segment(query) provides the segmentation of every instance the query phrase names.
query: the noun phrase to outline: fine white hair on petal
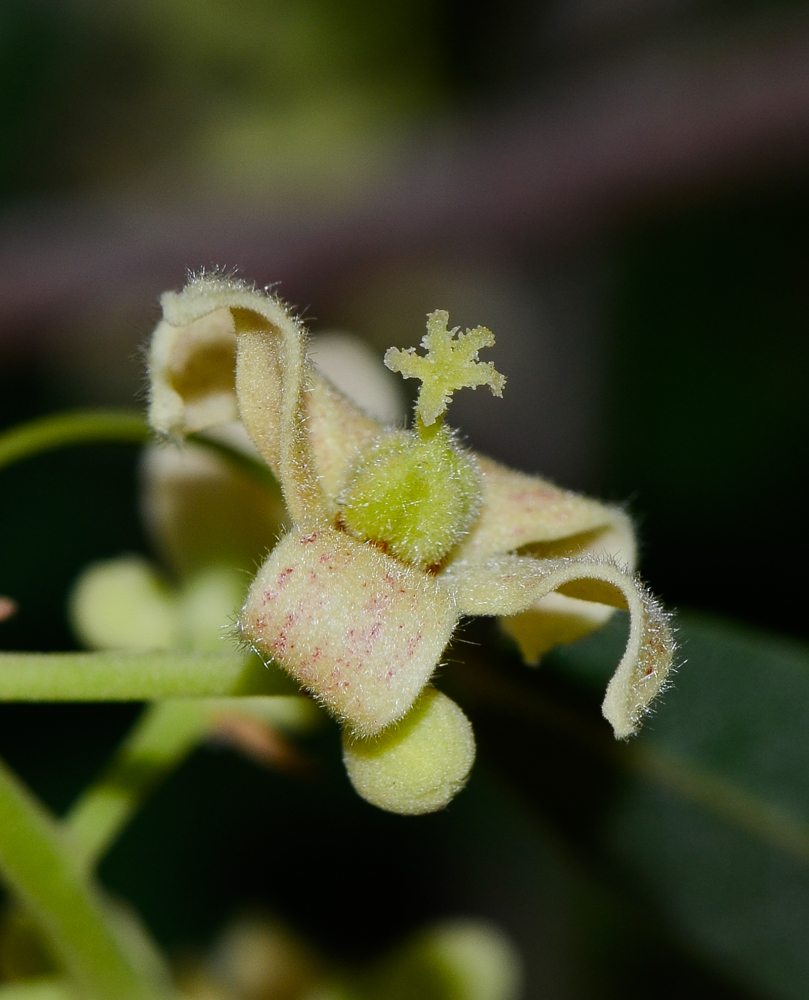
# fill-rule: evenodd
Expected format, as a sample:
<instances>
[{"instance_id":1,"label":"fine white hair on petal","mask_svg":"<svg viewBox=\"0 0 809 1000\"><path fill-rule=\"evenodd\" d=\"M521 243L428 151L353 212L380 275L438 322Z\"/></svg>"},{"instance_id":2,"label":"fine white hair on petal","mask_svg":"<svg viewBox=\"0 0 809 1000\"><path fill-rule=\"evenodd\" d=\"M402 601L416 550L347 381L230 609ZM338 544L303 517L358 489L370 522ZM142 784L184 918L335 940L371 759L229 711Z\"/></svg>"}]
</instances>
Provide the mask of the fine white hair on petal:
<instances>
[{"instance_id":1,"label":"fine white hair on petal","mask_svg":"<svg viewBox=\"0 0 809 1000\"><path fill-rule=\"evenodd\" d=\"M459 618L452 593L441 586L435 577L385 554L373 545L360 542L341 531L326 528L308 533L295 529L285 536L265 561L250 589L239 619L242 634L259 652L272 657L358 735L371 736L406 715L431 676Z\"/></svg>"},{"instance_id":2,"label":"fine white hair on petal","mask_svg":"<svg viewBox=\"0 0 809 1000\"><path fill-rule=\"evenodd\" d=\"M452 589L461 613L476 615L512 615L526 610L547 594L558 591L570 596L624 608L630 613L630 631L626 650L608 687L602 707L603 714L612 725L617 738L627 738L636 732L653 699L662 691L673 666L675 644L667 613L638 578L621 569L610 559L535 559L530 557L502 556L491 560L454 562L443 575L442 582Z\"/></svg>"}]
</instances>

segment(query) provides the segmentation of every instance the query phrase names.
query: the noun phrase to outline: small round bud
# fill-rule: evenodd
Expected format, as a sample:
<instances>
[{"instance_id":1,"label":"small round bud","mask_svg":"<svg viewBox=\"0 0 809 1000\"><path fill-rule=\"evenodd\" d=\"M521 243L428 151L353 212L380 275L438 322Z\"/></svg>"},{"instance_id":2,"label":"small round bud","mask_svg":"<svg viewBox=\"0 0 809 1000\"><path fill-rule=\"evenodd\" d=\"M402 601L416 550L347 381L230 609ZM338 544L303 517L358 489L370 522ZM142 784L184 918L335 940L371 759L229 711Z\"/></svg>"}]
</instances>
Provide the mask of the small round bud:
<instances>
[{"instance_id":1,"label":"small round bud","mask_svg":"<svg viewBox=\"0 0 809 1000\"><path fill-rule=\"evenodd\" d=\"M479 474L473 459L458 447L446 429L438 428L435 433L422 437L407 431L396 431L383 435L366 453L341 499L343 523L350 532L361 539L382 543L391 554L407 562L426 567L438 564L469 529L479 509L481 495Z\"/></svg>"},{"instance_id":2,"label":"small round bud","mask_svg":"<svg viewBox=\"0 0 809 1000\"><path fill-rule=\"evenodd\" d=\"M516 1000L522 993L522 960L514 944L498 927L486 921L471 919L456 919L443 921L423 929L393 955L381 969L379 995L388 1000L410 1000L414 997L442 997L454 1000Z\"/></svg>"},{"instance_id":3,"label":"small round bud","mask_svg":"<svg viewBox=\"0 0 809 1000\"><path fill-rule=\"evenodd\" d=\"M70 600L70 616L74 629L83 644L92 649L114 649L151 650L176 648L181 642L181 626L175 599L163 581L146 560L136 556L126 556L93 564L84 570L74 587Z\"/></svg>"},{"instance_id":4,"label":"small round bud","mask_svg":"<svg viewBox=\"0 0 809 1000\"><path fill-rule=\"evenodd\" d=\"M453 701L433 688L426 688L408 715L399 723L390 727L378 736L366 739L354 737L344 732L343 742L344 762L354 789L368 802L384 810L405 815L425 814L443 808L464 786L474 761L475 745L471 724L462 711Z\"/></svg>"}]
</instances>

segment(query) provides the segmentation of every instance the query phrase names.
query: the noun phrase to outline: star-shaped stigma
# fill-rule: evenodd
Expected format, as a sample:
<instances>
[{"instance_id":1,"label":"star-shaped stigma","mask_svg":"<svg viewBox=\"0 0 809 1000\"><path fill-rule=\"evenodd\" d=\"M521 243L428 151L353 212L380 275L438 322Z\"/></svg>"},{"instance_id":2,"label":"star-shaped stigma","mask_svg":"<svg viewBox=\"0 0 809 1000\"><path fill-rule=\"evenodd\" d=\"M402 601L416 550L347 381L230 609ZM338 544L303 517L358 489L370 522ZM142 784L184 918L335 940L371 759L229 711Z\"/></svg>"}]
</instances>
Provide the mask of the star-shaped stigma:
<instances>
[{"instance_id":1,"label":"star-shaped stigma","mask_svg":"<svg viewBox=\"0 0 809 1000\"><path fill-rule=\"evenodd\" d=\"M420 343L427 352L426 356L418 355L414 348L405 349L389 348L384 357L385 366L407 378L418 378L422 382L416 408L417 415L425 427L432 425L446 410L453 392L463 387L474 388L487 384L494 395L501 397L506 381L505 376L498 372L492 363L478 361L479 350L494 345L495 339L491 331L483 326L461 333L459 328L448 329L449 313L438 309L427 316L427 332Z\"/></svg>"}]
</instances>

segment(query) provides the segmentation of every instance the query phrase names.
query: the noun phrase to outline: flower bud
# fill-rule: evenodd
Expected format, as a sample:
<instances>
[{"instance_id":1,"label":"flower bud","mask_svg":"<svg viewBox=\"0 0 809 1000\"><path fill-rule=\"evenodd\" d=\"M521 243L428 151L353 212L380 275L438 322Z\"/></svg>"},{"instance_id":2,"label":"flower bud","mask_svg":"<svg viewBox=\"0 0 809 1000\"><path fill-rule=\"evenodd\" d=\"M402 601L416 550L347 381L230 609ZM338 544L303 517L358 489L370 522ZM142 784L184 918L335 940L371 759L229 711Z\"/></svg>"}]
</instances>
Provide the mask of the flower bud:
<instances>
[{"instance_id":1,"label":"flower bud","mask_svg":"<svg viewBox=\"0 0 809 1000\"><path fill-rule=\"evenodd\" d=\"M180 610L185 644L196 651L214 652L223 650L223 641L230 638L229 633L244 596L245 576L237 569L222 565L213 565L184 581L180 594Z\"/></svg>"},{"instance_id":2,"label":"flower bud","mask_svg":"<svg viewBox=\"0 0 809 1000\"><path fill-rule=\"evenodd\" d=\"M453 701L433 688L426 688L408 715L399 723L390 727L377 736L368 739L356 738L345 732L343 739L344 762L354 789L370 803L390 812L408 815L424 814L443 808L464 786L474 761L475 745L471 724L462 711Z\"/></svg>"},{"instance_id":3,"label":"flower bud","mask_svg":"<svg viewBox=\"0 0 809 1000\"><path fill-rule=\"evenodd\" d=\"M92 649L112 649L151 650L176 648L181 641L181 625L175 597L146 560L136 556L126 556L93 564L83 571L72 591L69 612L73 626L82 644Z\"/></svg>"},{"instance_id":4,"label":"flower bud","mask_svg":"<svg viewBox=\"0 0 809 1000\"><path fill-rule=\"evenodd\" d=\"M522 960L512 941L496 926L487 921L468 919L444 920L420 931L380 969L378 994L389 1000L409 1000L413 997L448 1000L515 1000L521 994L522 978Z\"/></svg>"}]
</instances>

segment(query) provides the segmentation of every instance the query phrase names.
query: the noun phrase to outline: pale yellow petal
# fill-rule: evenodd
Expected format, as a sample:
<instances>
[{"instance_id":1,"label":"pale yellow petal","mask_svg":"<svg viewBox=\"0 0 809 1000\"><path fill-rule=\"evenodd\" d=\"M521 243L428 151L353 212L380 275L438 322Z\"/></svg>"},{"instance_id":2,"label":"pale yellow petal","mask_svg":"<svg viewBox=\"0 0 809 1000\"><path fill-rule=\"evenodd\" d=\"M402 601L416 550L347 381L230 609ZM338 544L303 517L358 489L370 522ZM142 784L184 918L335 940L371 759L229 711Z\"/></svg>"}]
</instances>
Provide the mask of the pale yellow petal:
<instances>
[{"instance_id":1,"label":"pale yellow petal","mask_svg":"<svg viewBox=\"0 0 809 1000\"><path fill-rule=\"evenodd\" d=\"M158 550L170 567L179 575L186 576L212 564L222 564L252 571L272 546L288 521L280 491L275 493L235 470L227 460L200 446L167 444L146 449L141 468L142 485L141 507L147 527Z\"/></svg>"},{"instance_id":2,"label":"pale yellow petal","mask_svg":"<svg viewBox=\"0 0 809 1000\"><path fill-rule=\"evenodd\" d=\"M556 645L570 643L603 626L612 615L615 609L604 604L583 600L557 593L553 593L543 597L530 609L515 615L502 617L500 623L502 628L516 640L526 663L537 664L543 655ZM604 528L550 542L542 542L523 547L520 552L543 558L563 557L608 559L628 570L635 568L636 546L631 520L618 508L607 508L613 516L613 523Z\"/></svg>"},{"instance_id":3,"label":"pale yellow petal","mask_svg":"<svg viewBox=\"0 0 809 1000\"><path fill-rule=\"evenodd\" d=\"M337 497L343 489L363 450L370 446L382 431L381 425L363 413L355 404L322 377L312 379L305 399L312 446L318 471L324 488L330 497Z\"/></svg>"},{"instance_id":4,"label":"pale yellow petal","mask_svg":"<svg viewBox=\"0 0 809 1000\"><path fill-rule=\"evenodd\" d=\"M407 399L401 381L383 364L381 355L361 338L344 331L328 331L314 334L309 339L309 356L317 371L364 412L384 426L403 425L406 420L408 409Z\"/></svg>"},{"instance_id":5,"label":"pale yellow petal","mask_svg":"<svg viewBox=\"0 0 809 1000\"><path fill-rule=\"evenodd\" d=\"M306 356L306 333L298 317L278 298L221 275L204 275L191 280L181 293L167 292L161 299L164 315L153 336L149 357L151 389L150 420L156 430L178 438L234 418L238 412L256 447L280 480L294 522L311 528L330 520L335 514L333 499L343 486L360 450L378 434L381 427L320 376Z\"/></svg>"},{"instance_id":6,"label":"pale yellow petal","mask_svg":"<svg viewBox=\"0 0 809 1000\"><path fill-rule=\"evenodd\" d=\"M223 308L211 308L207 313L186 323L174 324L163 318L153 332L148 357L150 380L149 421L156 430L176 438L237 418L238 412L234 380L236 349L235 329L230 310Z\"/></svg>"},{"instance_id":7,"label":"pale yellow petal","mask_svg":"<svg viewBox=\"0 0 809 1000\"><path fill-rule=\"evenodd\" d=\"M500 618L500 625L517 642L524 661L530 665L538 664L542 656L555 646L574 642L604 625L616 610L606 605L570 597L555 592L542 597L530 610Z\"/></svg>"},{"instance_id":8,"label":"pale yellow petal","mask_svg":"<svg viewBox=\"0 0 809 1000\"><path fill-rule=\"evenodd\" d=\"M290 514L296 523L312 527L329 519L332 510L317 478L306 422L303 395L312 371L305 355L305 330L298 318L276 297L256 290L233 278L204 275L194 279L179 293L167 292L161 299L165 320L174 326L184 327L219 309L226 308L232 316L237 343L236 358L236 391L241 419L256 447L275 473L282 487Z\"/></svg>"},{"instance_id":9,"label":"pale yellow petal","mask_svg":"<svg viewBox=\"0 0 809 1000\"><path fill-rule=\"evenodd\" d=\"M653 698L660 692L672 667L675 648L667 614L638 579L609 562L584 559L535 559L528 557L502 556L483 562L453 563L442 576L446 585L453 588L460 612L472 615L513 615L532 607L539 599L557 590L569 596L627 609L630 615L630 630L627 648L609 685L602 709L619 739L635 733Z\"/></svg>"},{"instance_id":10,"label":"pale yellow petal","mask_svg":"<svg viewBox=\"0 0 809 1000\"><path fill-rule=\"evenodd\" d=\"M634 546L630 524L624 512L562 488L540 478L510 469L482 456L477 457L482 476L483 502L478 520L458 549L455 559L483 559L541 543L550 543L601 530L615 531L626 551L619 556L621 562L630 565L634 560ZM581 540L582 549L597 541L594 537ZM613 543L608 543L606 551L613 551Z\"/></svg>"},{"instance_id":11,"label":"pale yellow petal","mask_svg":"<svg viewBox=\"0 0 809 1000\"><path fill-rule=\"evenodd\" d=\"M452 595L434 576L389 557L371 544L358 542L342 532L327 528L309 533L294 530L282 540L268 558L251 587L239 620L243 636L261 653L272 657L327 707L360 735L373 735L405 715L432 674L458 620Z\"/></svg>"}]
</instances>

